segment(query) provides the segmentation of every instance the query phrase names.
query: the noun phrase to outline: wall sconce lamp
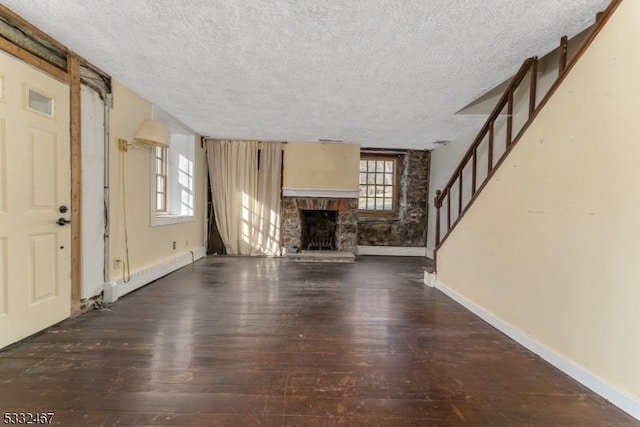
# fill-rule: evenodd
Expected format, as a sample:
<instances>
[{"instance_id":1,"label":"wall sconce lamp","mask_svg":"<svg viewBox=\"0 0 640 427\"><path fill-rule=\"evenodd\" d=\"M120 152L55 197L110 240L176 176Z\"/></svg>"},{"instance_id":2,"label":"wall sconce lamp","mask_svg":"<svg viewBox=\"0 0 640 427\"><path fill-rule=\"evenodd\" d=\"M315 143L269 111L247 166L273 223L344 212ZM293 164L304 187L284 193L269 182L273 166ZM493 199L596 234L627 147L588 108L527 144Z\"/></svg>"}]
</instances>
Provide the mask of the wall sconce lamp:
<instances>
[{"instance_id":1,"label":"wall sconce lamp","mask_svg":"<svg viewBox=\"0 0 640 427\"><path fill-rule=\"evenodd\" d=\"M158 121L149 119L145 119L139 127L133 139L133 142L147 146L154 146L167 147L168 145L166 129L162 123ZM124 139L118 139L118 146L120 151L128 151L128 147L133 144Z\"/></svg>"}]
</instances>

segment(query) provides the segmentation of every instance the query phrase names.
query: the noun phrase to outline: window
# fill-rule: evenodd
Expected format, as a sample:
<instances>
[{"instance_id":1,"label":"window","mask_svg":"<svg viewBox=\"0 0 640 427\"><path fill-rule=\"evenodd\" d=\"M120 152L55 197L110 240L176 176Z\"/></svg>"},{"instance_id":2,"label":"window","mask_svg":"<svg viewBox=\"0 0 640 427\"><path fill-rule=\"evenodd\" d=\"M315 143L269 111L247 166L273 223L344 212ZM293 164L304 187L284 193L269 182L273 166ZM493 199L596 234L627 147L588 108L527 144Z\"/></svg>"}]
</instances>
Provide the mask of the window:
<instances>
[{"instance_id":1,"label":"window","mask_svg":"<svg viewBox=\"0 0 640 427\"><path fill-rule=\"evenodd\" d=\"M54 117L54 99L48 96L41 92L35 90L31 88L28 88L27 106L29 110L43 114L47 116Z\"/></svg>"},{"instance_id":2,"label":"window","mask_svg":"<svg viewBox=\"0 0 640 427\"><path fill-rule=\"evenodd\" d=\"M182 130L177 130L167 125L169 136L169 147L153 147L152 152L152 175L151 226L157 226L185 222L195 220L195 136Z\"/></svg>"},{"instance_id":3,"label":"window","mask_svg":"<svg viewBox=\"0 0 640 427\"><path fill-rule=\"evenodd\" d=\"M396 213L397 209L397 181L396 177L397 163L397 158L392 156L366 155L362 154L360 161L360 173L359 182L360 186L359 203L359 209L361 213L376 215L392 215Z\"/></svg>"},{"instance_id":4,"label":"window","mask_svg":"<svg viewBox=\"0 0 640 427\"><path fill-rule=\"evenodd\" d=\"M159 147L154 147L155 155L156 198L156 205L155 209L156 213L167 213L167 153L168 149L165 147Z\"/></svg>"}]
</instances>

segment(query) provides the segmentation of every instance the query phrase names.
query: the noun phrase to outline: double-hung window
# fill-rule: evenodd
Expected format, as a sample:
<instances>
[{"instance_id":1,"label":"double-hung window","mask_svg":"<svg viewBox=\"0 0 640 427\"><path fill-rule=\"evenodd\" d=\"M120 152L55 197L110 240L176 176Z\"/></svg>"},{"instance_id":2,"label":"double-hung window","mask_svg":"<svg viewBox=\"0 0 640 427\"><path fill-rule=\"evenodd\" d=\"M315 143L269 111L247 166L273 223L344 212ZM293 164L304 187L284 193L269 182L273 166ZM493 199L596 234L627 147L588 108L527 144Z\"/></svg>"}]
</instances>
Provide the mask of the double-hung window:
<instances>
[{"instance_id":1,"label":"double-hung window","mask_svg":"<svg viewBox=\"0 0 640 427\"><path fill-rule=\"evenodd\" d=\"M195 198L196 190L195 186L196 136L170 116L160 110L155 110L168 132L168 147L153 147L151 151L151 176L151 225L156 226L191 221L195 220Z\"/></svg>"},{"instance_id":2,"label":"double-hung window","mask_svg":"<svg viewBox=\"0 0 640 427\"><path fill-rule=\"evenodd\" d=\"M156 195L155 204L155 210L156 214L167 214L167 164L168 162L167 157L168 147L155 146L154 148L155 164L155 184L156 186L155 191Z\"/></svg>"},{"instance_id":3,"label":"double-hung window","mask_svg":"<svg viewBox=\"0 0 640 427\"><path fill-rule=\"evenodd\" d=\"M359 210L361 214L373 216L382 215L393 215L397 213L398 198L397 173L397 157L380 155L369 154L361 153L360 163L359 186L360 190L359 199Z\"/></svg>"}]
</instances>

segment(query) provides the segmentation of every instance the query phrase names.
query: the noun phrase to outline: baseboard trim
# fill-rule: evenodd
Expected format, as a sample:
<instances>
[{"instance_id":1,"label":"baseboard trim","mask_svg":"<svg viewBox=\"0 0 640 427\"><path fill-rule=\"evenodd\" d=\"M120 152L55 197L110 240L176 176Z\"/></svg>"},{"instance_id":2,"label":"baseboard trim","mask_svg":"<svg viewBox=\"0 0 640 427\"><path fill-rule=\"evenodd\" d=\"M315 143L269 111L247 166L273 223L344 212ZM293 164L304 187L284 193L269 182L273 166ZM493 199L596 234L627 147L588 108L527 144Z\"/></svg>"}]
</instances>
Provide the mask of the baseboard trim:
<instances>
[{"instance_id":1,"label":"baseboard trim","mask_svg":"<svg viewBox=\"0 0 640 427\"><path fill-rule=\"evenodd\" d=\"M406 247L384 246L358 246L358 255L369 255L392 256L407 256L426 257L426 247Z\"/></svg>"},{"instance_id":2,"label":"baseboard trim","mask_svg":"<svg viewBox=\"0 0 640 427\"><path fill-rule=\"evenodd\" d=\"M114 302L119 298L144 286L172 272L206 256L206 249L204 246L182 254L131 274L130 280L126 283L123 278L105 285L105 302Z\"/></svg>"},{"instance_id":3,"label":"baseboard trim","mask_svg":"<svg viewBox=\"0 0 640 427\"><path fill-rule=\"evenodd\" d=\"M436 288L495 328L579 382L633 417L640 420L640 401L624 393L594 374L517 329L450 288L436 280Z\"/></svg>"}]
</instances>

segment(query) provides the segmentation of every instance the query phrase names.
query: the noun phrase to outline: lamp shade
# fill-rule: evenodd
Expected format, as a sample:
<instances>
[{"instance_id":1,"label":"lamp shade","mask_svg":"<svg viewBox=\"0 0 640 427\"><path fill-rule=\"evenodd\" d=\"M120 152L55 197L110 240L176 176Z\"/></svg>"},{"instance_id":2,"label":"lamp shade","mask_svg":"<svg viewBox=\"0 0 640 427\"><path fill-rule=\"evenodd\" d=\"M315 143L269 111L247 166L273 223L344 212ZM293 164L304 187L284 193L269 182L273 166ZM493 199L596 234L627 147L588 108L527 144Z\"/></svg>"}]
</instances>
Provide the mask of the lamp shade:
<instances>
[{"instance_id":1,"label":"lamp shade","mask_svg":"<svg viewBox=\"0 0 640 427\"><path fill-rule=\"evenodd\" d=\"M168 147L166 130L162 123L158 121L149 119L145 119L141 124L135 135L134 140L139 143L156 146Z\"/></svg>"}]
</instances>

